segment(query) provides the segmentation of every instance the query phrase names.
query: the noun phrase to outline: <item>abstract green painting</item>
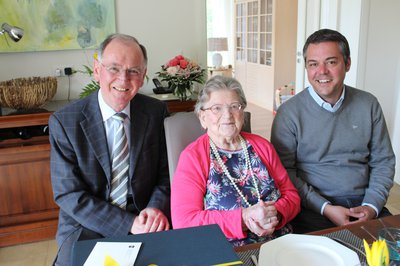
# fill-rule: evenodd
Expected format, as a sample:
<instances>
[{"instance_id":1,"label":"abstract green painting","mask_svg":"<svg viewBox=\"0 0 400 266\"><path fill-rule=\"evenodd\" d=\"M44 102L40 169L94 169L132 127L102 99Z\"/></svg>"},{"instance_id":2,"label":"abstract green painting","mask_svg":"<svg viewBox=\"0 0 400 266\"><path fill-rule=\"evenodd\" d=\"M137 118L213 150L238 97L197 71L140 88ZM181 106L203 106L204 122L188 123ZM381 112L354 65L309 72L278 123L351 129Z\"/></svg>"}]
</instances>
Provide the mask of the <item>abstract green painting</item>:
<instances>
[{"instance_id":1,"label":"abstract green painting","mask_svg":"<svg viewBox=\"0 0 400 266\"><path fill-rule=\"evenodd\" d=\"M95 48L108 35L116 31L115 20L115 5L114 0L6 0L0 0L0 25L4 23L24 29L24 34L21 40L16 43L9 39L5 34L0 36L0 52L16 52L39 51Z\"/></svg>"}]
</instances>

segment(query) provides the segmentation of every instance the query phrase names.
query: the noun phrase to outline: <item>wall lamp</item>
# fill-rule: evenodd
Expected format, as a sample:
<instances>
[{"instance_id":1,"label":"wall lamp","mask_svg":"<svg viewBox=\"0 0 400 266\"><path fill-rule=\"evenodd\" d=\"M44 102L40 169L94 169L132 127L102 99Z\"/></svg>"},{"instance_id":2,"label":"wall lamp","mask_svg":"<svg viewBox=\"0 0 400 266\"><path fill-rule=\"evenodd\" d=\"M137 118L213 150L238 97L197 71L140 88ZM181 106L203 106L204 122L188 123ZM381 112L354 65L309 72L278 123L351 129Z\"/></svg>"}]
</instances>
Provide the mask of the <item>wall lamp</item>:
<instances>
[{"instance_id":1,"label":"wall lamp","mask_svg":"<svg viewBox=\"0 0 400 266\"><path fill-rule=\"evenodd\" d=\"M1 35L5 33L7 33L11 39L15 42L18 42L22 37L24 33L24 30L18 27L9 25L10 24L4 23L3 23L1 27L0 34Z\"/></svg>"}]
</instances>

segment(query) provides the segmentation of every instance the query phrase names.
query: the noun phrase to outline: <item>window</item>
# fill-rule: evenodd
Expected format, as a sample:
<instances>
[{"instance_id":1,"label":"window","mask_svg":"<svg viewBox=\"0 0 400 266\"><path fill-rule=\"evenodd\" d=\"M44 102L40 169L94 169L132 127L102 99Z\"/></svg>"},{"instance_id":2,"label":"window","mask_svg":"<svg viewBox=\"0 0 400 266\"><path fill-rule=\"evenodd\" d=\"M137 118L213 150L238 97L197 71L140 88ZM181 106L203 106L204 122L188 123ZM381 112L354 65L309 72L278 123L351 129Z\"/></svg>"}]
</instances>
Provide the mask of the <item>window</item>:
<instances>
[{"instance_id":1,"label":"window","mask_svg":"<svg viewBox=\"0 0 400 266\"><path fill-rule=\"evenodd\" d=\"M239 1L236 2L236 60L272 66L272 31L273 27L272 6L273 0Z\"/></svg>"},{"instance_id":2,"label":"window","mask_svg":"<svg viewBox=\"0 0 400 266\"><path fill-rule=\"evenodd\" d=\"M245 35L246 33L246 28L247 23L245 14L247 13L247 8L245 3L240 3L236 5L236 60L243 61L245 60L246 37Z\"/></svg>"}]
</instances>

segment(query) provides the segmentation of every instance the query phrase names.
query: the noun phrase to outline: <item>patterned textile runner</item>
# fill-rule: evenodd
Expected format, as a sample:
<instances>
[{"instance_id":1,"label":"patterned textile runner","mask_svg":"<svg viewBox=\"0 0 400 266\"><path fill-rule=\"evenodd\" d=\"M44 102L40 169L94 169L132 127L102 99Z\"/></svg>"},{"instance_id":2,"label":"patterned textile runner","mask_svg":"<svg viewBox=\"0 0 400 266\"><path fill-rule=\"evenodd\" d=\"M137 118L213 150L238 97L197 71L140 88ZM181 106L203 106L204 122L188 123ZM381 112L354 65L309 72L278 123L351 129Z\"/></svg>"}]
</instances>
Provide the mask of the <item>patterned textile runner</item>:
<instances>
[{"instance_id":1,"label":"patterned textile runner","mask_svg":"<svg viewBox=\"0 0 400 266\"><path fill-rule=\"evenodd\" d=\"M327 234L323 235L332 239L336 238L341 240L349 244L348 246L344 245L345 246L350 249L357 253L358 256L360 260L360 262L366 262L366 258L365 257L361 252L356 249L351 247L352 246L353 246L363 251L364 249L363 242L362 240L347 229L343 229L345 230L342 230ZM255 255L258 259L259 253L259 249L252 249L254 250L250 250L242 252L237 252L237 254L243 263L244 266L254 266L254 265L251 259L251 255Z\"/></svg>"}]
</instances>

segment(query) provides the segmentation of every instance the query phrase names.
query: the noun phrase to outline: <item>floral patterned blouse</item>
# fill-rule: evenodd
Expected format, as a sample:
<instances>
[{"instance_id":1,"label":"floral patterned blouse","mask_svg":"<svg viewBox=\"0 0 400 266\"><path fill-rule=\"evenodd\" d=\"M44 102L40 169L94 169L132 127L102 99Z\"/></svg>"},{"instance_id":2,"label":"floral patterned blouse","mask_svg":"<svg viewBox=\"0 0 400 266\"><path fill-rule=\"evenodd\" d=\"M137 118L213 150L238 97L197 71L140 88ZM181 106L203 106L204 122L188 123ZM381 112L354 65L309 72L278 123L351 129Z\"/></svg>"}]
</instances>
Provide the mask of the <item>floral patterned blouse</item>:
<instances>
[{"instance_id":1,"label":"floral patterned blouse","mask_svg":"<svg viewBox=\"0 0 400 266\"><path fill-rule=\"evenodd\" d=\"M266 167L256 153L251 145L247 142L247 147L250 159L252 171L247 170L244 154L242 150L230 151L218 149L219 154L230 174L235 179L239 179L244 175L248 175L243 181L236 183L237 186L249 203L254 206L258 201L256 187L253 180L257 181L257 186L263 201L275 201L280 198L280 192L277 188L273 179L269 174ZM204 205L206 210L231 210L248 207L234 187L229 179L225 175L211 150L210 157L211 161L206 193L204 200ZM275 231L272 235L260 237L252 232L248 231L247 238L241 239L227 239L235 246L239 246L259 242L264 242L288 233L292 231L290 225L287 225L282 228ZM251 172L253 172L255 178L252 179Z\"/></svg>"}]
</instances>

